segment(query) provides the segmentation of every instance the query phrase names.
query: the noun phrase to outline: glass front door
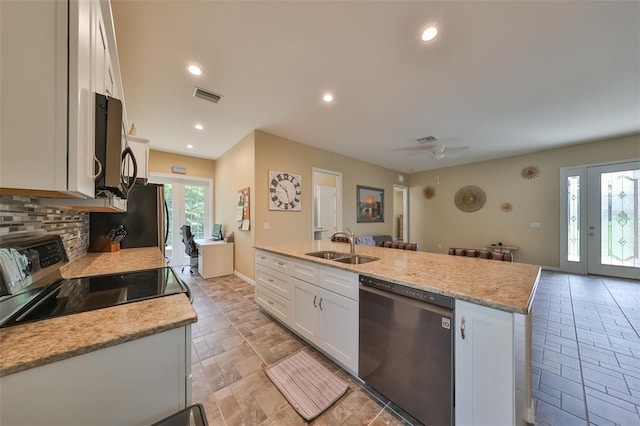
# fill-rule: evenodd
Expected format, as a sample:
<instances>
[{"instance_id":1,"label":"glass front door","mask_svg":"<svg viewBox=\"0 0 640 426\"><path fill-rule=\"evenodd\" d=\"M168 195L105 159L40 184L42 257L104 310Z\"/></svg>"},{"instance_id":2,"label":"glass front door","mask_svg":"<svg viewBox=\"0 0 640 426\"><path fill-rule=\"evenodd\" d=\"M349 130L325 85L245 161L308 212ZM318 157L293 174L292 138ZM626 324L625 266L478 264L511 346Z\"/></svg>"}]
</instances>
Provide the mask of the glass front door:
<instances>
[{"instance_id":1,"label":"glass front door","mask_svg":"<svg viewBox=\"0 0 640 426\"><path fill-rule=\"evenodd\" d=\"M587 273L640 279L640 240L639 236L640 218L639 202L640 198L639 184L640 180L640 162L618 164L587 168L588 192L587 208L588 214L587 244L588 260Z\"/></svg>"}]
</instances>

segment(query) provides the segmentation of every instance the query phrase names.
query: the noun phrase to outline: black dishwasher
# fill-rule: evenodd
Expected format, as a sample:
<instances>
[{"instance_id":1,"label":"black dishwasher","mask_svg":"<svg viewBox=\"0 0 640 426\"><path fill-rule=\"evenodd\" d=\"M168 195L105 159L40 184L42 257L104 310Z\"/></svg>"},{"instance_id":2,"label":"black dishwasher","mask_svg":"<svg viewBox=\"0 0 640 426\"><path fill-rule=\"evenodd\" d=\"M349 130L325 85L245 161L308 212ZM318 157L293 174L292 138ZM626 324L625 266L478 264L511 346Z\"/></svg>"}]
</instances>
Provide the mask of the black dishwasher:
<instances>
[{"instance_id":1,"label":"black dishwasher","mask_svg":"<svg viewBox=\"0 0 640 426\"><path fill-rule=\"evenodd\" d=\"M452 425L454 421L453 314L454 302L453 298L361 275L359 279L360 283L359 316L359 376L364 382L389 399L424 425Z\"/></svg>"}]
</instances>

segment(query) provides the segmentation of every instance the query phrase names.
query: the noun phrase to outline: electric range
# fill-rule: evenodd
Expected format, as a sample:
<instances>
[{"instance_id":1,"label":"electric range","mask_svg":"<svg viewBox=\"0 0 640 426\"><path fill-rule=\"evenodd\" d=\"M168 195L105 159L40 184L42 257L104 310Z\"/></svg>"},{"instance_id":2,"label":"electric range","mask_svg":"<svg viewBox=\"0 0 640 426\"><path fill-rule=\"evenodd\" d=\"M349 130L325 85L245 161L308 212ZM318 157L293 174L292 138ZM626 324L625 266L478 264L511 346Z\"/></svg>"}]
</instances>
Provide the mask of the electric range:
<instances>
[{"instance_id":1,"label":"electric range","mask_svg":"<svg viewBox=\"0 0 640 426\"><path fill-rule=\"evenodd\" d=\"M4 327L66 315L114 306L168 295L184 293L191 299L191 293L188 287L175 273L172 268L166 267L111 274L74 278L63 278L60 273L60 268L69 262L60 236L46 236L22 238L8 241L0 244L0 327Z\"/></svg>"}]
</instances>

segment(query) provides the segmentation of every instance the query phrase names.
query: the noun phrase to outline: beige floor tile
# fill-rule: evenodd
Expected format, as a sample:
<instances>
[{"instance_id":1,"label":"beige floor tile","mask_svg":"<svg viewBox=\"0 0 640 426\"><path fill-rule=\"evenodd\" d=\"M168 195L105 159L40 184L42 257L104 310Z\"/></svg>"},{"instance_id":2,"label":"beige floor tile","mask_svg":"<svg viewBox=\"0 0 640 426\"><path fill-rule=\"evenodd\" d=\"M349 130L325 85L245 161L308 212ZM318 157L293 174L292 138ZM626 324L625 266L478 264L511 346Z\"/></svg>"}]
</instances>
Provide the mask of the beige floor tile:
<instances>
[{"instance_id":1,"label":"beige floor tile","mask_svg":"<svg viewBox=\"0 0 640 426\"><path fill-rule=\"evenodd\" d=\"M308 424L290 405L265 374L265 368L304 348L325 367L349 384L349 390L345 395L310 424L319 426L352 424L357 425L372 424L378 426L403 424L399 418L384 409L384 405L362 389L356 381L336 365L262 312L253 301L254 287L235 276L220 277L204 280L197 276L182 274L183 278L194 288L194 303L200 319L192 328L193 341L192 348L192 400L203 404L210 426L260 425L269 426L291 426Z\"/></svg>"},{"instance_id":2,"label":"beige floor tile","mask_svg":"<svg viewBox=\"0 0 640 426\"><path fill-rule=\"evenodd\" d=\"M261 426L300 426L308 424L291 406L287 404L284 408L268 418Z\"/></svg>"},{"instance_id":3,"label":"beige floor tile","mask_svg":"<svg viewBox=\"0 0 640 426\"><path fill-rule=\"evenodd\" d=\"M288 402L277 388L274 385L273 387L269 387L255 396L255 399L258 403L266 415L270 417L274 415L278 412L285 408L290 406Z\"/></svg>"}]
</instances>

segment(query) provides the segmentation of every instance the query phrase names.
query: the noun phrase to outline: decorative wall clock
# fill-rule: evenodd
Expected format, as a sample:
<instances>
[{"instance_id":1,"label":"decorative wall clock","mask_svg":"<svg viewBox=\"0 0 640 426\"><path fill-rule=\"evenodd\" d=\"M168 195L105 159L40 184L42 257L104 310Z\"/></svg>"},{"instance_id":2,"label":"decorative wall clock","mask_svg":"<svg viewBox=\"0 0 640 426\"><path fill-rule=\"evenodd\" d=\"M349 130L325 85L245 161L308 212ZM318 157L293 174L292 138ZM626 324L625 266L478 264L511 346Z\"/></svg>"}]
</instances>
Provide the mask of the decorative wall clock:
<instances>
[{"instance_id":1,"label":"decorative wall clock","mask_svg":"<svg viewBox=\"0 0 640 426\"><path fill-rule=\"evenodd\" d=\"M288 211L301 211L301 176L290 173L274 171L269 171L269 210Z\"/></svg>"}]
</instances>

